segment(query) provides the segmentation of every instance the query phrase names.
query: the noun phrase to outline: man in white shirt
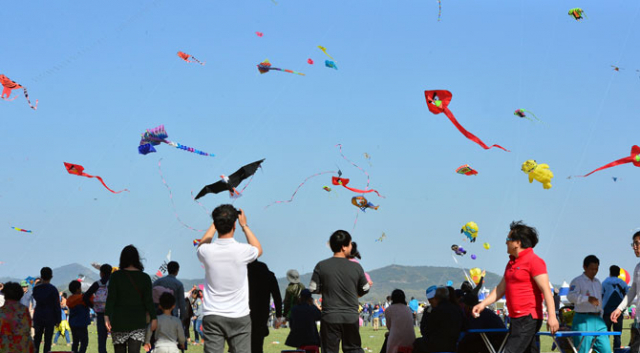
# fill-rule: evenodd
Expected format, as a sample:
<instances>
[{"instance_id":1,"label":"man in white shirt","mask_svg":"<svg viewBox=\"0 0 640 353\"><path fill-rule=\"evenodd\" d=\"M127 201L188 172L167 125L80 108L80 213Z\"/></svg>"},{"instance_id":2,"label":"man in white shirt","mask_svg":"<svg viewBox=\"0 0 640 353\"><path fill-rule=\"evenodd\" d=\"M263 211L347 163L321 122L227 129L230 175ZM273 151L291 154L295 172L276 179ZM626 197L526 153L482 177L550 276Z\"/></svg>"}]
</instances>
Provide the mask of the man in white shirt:
<instances>
[{"instance_id":1,"label":"man in white shirt","mask_svg":"<svg viewBox=\"0 0 640 353\"><path fill-rule=\"evenodd\" d=\"M612 312L610 318L612 322L617 323L618 319L622 313L634 300L639 293L640 277L640 263L638 263L633 272L632 278L633 282L631 287L616 310ZM631 335L630 352L640 352L640 331L635 322L631 329ZM640 231L633 234L631 247L633 248L636 257L640 257Z\"/></svg>"},{"instance_id":2,"label":"man in white shirt","mask_svg":"<svg viewBox=\"0 0 640 353\"><path fill-rule=\"evenodd\" d=\"M584 273L571 281L570 290L566 298L575 305L575 314L572 327L573 331L601 332L606 332L607 328L602 316L602 307L600 299L602 298L602 285L596 277L599 267L599 259L594 255L589 255L584 259L583 264ZM592 347L599 353L611 353L611 348L608 336L598 336ZM592 344L593 337L574 337L574 344L577 348L583 338L580 348L580 353L584 353L589 351Z\"/></svg>"},{"instance_id":3,"label":"man in white shirt","mask_svg":"<svg viewBox=\"0 0 640 353\"><path fill-rule=\"evenodd\" d=\"M251 352L251 321L249 312L247 264L252 262L262 255L262 249L260 243L248 226L246 216L242 210L236 210L232 205L226 204L217 207L212 213L213 223L202 239L197 251L198 258L205 266L205 282L203 306L203 328L205 341L204 348L204 353L223 353L225 340L228 342L230 352ZM236 219L245 234L248 244L239 243L233 238L236 227ZM219 234L218 239L212 242L216 230Z\"/></svg>"}]
</instances>

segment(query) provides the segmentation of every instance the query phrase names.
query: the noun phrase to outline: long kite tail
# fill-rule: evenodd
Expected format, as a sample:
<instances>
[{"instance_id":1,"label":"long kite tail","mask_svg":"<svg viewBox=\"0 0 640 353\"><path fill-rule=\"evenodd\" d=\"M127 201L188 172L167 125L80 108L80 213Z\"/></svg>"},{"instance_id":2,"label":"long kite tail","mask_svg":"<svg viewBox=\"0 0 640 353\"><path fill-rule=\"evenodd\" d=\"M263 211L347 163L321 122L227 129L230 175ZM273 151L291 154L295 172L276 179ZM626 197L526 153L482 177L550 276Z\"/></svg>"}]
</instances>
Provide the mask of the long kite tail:
<instances>
[{"instance_id":1,"label":"long kite tail","mask_svg":"<svg viewBox=\"0 0 640 353\"><path fill-rule=\"evenodd\" d=\"M196 62L202 65L203 66L204 66L206 62L202 62L197 59L193 56L190 56L190 58L194 60Z\"/></svg>"},{"instance_id":2,"label":"long kite tail","mask_svg":"<svg viewBox=\"0 0 640 353\"><path fill-rule=\"evenodd\" d=\"M601 170L610 168L619 165L627 163L630 163L634 161L634 157L632 156L628 156L630 157L625 157L605 165L585 175L581 176L575 176L578 177L586 177L596 172Z\"/></svg>"},{"instance_id":3,"label":"long kite tail","mask_svg":"<svg viewBox=\"0 0 640 353\"><path fill-rule=\"evenodd\" d=\"M162 182L167 189L168 190L172 206L172 209L175 217L182 226L193 231L201 232L205 232L207 230L197 229L196 229L188 225L181 220L176 210L176 207L174 202L173 197L172 191L170 187L167 183L163 175L161 166L161 162L162 158L158 161L158 167Z\"/></svg>"},{"instance_id":4,"label":"long kite tail","mask_svg":"<svg viewBox=\"0 0 640 353\"><path fill-rule=\"evenodd\" d=\"M95 176L84 173L82 174L90 178L95 178L99 180L106 189L115 194L121 193L121 192L125 191L129 192L129 190L128 189L124 189L119 191L115 191L111 189L108 187L100 176Z\"/></svg>"},{"instance_id":5,"label":"long kite tail","mask_svg":"<svg viewBox=\"0 0 640 353\"><path fill-rule=\"evenodd\" d=\"M441 0L438 0L439 6L438 21L439 23L441 20Z\"/></svg>"},{"instance_id":6,"label":"long kite tail","mask_svg":"<svg viewBox=\"0 0 640 353\"><path fill-rule=\"evenodd\" d=\"M29 105L33 110L37 110L38 100L36 100L36 102L35 106L32 105L30 101L28 93L26 88L23 88L25 97Z\"/></svg>"},{"instance_id":7,"label":"long kite tail","mask_svg":"<svg viewBox=\"0 0 640 353\"><path fill-rule=\"evenodd\" d=\"M295 196L299 190L308 180L313 178L317 176L329 173L334 173L332 174L338 173L335 171L326 171L318 173L317 173L310 176L304 179L302 183L300 183L291 196L290 200L276 201L266 206L265 205L265 209L275 204L288 203L292 202Z\"/></svg>"},{"instance_id":8,"label":"long kite tail","mask_svg":"<svg viewBox=\"0 0 640 353\"><path fill-rule=\"evenodd\" d=\"M490 149L496 147L505 151L510 153L510 151L506 149L499 145L495 144L491 146L488 146L481 140L476 136L468 131L461 125L460 125L451 111L447 108L445 108L444 111L445 114L450 120L464 136L476 143L485 149Z\"/></svg>"},{"instance_id":9,"label":"long kite tail","mask_svg":"<svg viewBox=\"0 0 640 353\"><path fill-rule=\"evenodd\" d=\"M538 122L540 122L542 121L538 118L537 117L534 113L528 110L524 110L533 116ZM530 119L528 119L532 121L534 120Z\"/></svg>"},{"instance_id":10,"label":"long kite tail","mask_svg":"<svg viewBox=\"0 0 640 353\"><path fill-rule=\"evenodd\" d=\"M363 194L365 193L369 193L374 192L380 197L385 198L384 196L380 195L378 191L373 189L363 190L352 188L343 184L341 184L343 187L354 192Z\"/></svg>"},{"instance_id":11,"label":"long kite tail","mask_svg":"<svg viewBox=\"0 0 640 353\"><path fill-rule=\"evenodd\" d=\"M367 177L367 183L365 189L366 190L369 188L370 182L370 177L368 173L364 169L360 167L350 160L345 156L344 155L342 151L342 145L340 144L335 145L338 146L340 151L340 155L348 162L355 167L363 172ZM345 186L347 188L351 190L354 190L352 189ZM363 191L365 192L369 192L370 191Z\"/></svg>"},{"instance_id":12,"label":"long kite tail","mask_svg":"<svg viewBox=\"0 0 640 353\"><path fill-rule=\"evenodd\" d=\"M216 155L205 152L198 150L194 148L183 145L182 144L166 140L161 140L167 144L176 148L184 150L189 152L198 154L204 156L208 156L213 157Z\"/></svg>"},{"instance_id":13,"label":"long kite tail","mask_svg":"<svg viewBox=\"0 0 640 353\"><path fill-rule=\"evenodd\" d=\"M286 69L276 68L271 67L270 70L275 70L289 73L296 74L303 76L306 74L298 72L291 70Z\"/></svg>"}]
</instances>

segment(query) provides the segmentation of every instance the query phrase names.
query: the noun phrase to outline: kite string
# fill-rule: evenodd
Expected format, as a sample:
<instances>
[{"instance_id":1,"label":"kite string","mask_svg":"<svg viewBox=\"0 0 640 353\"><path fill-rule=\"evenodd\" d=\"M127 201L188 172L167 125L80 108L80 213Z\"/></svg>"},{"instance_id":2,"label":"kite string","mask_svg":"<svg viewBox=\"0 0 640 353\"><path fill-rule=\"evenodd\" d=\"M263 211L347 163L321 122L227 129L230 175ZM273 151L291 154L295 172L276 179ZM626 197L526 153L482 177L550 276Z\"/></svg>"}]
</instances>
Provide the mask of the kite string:
<instances>
[{"instance_id":1,"label":"kite string","mask_svg":"<svg viewBox=\"0 0 640 353\"><path fill-rule=\"evenodd\" d=\"M326 171L318 173L317 173L310 176L304 179L302 183L300 183L291 196L290 200L276 201L266 206L265 205L265 209L275 204L284 203L288 203L292 202L295 196L299 190L308 180L313 178L324 174L333 173L333 174L338 173L335 171Z\"/></svg>"},{"instance_id":2,"label":"kite string","mask_svg":"<svg viewBox=\"0 0 640 353\"><path fill-rule=\"evenodd\" d=\"M335 145L339 147L340 155L348 162L355 167L363 172L367 177L367 182L366 186L364 190L368 190L370 183L370 177L368 173L362 168L357 165L346 157L342 152L342 144Z\"/></svg>"},{"instance_id":3,"label":"kite string","mask_svg":"<svg viewBox=\"0 0 640 353\"><path fill-rule=\"evenodd\" d=\"M191 196L194 202L195 201L207 214L211 214L211 211L205 207L202 203L197 200L194 195L193 190L191 190Z\"/></svg>"},{"instance_id":4,"label":"kite string","mask_svg":"<svg viewBox=\"0 0 640 353\"><path fill-rule=\"evenodd\" d=\"M169 193L170 198L174 215L180 224L189 229L193 231L201 232L205 232L207 230L197 229L196 229L190 226L183 222L177 213L172 191L170 187L167 183L163 175L162 170L161 163L162 157L158 162L158 167L162 182L167 189Z\"/></svg>"}]
</instances>

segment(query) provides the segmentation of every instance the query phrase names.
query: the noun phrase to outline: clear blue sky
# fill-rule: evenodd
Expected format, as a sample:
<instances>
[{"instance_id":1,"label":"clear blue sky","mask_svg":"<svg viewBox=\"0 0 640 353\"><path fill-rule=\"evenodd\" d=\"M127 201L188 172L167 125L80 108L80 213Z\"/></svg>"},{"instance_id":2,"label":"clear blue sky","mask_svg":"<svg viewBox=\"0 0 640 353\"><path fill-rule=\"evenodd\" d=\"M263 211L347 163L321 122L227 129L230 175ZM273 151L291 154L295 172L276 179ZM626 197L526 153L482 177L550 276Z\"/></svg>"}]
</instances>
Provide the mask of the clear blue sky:
<instances>
[{"instance_id":1,"label":"clear blue sky","mask_svg":"<svg viewBox=\"0 0 640 353\"><path fill-rule=\"evenodd\" d=\"M336 228L351 231L361 250L365 270L393 264L453 266L450 244L462 244L479 259L461 258L463 267L479 267L502 274L507 258L504 242L511 220L522 220L538 228L541 240L536 250L547 262L551 279L556 284L580 275L582 259L593 252L601 259L601 278L606 277L609 265L616 263L630 272L637 262L629 245L634 229L640 227L637 213L638 169L629 164L600 172L585 179L567 179L628 155L632 145L640 143L635 125L640 107L639 3L630 1L442 1L442 21L438 23L438 1L328 1L254 0L190 2L147 1L111 3L103 6L76 2L7 2L3 7L1 73L29 88L30 98L40 100L38 111L29 109L19 90L15 102L0 101L0 262L0 276L32 276L44 265L55 267L73 262L117 262L121 249L130 242L138 246L152 272L170 250L182 266L181 277L196 278L204 276L191 242L202 235L182 227L174 218L169 197L157 171L158 160L163 157L163 169L181 217L195 228L207 228L210 216L191 200L190 193L247 163L266 157L264 165L236 205L246 210L249 223L266 250L262 258L279 277L292 267L308 273L318 261L331 255L325 242ZM336 144L343 143L345 154L370 172L371 186L387 197L367 196L380 210L361 213L356 228L352 230L357 209L349 203L353 193L341 188L332 196L321 189L330 182L330 175L310 180L298 193L293 203L263 208L274 200L286 200L306 176L340 167L354 187L365 187L366 176L340 158ZM484 150L461 135L444 115L431 115L422 96L425 89L447 89L454 93L450 108L462 125L489 144L498 143L512 151ZM216 154L214 158L198 156L163 145L146 157L137 153L140 132L164 123L171 140ZM530 184L520 166L527 158L549 164L555 176L552 190L543 190L539 183ZM64 161L83 165L89 174L100 175L112 189L128 188L132 192L112 195L98 181L66 174ZM259 75L255 65L268 57L274 66L304 72L306 77L277 72ZM480 228L477 244L464 243L458 230L468 221L476 221ZM520 107L534 112L545 124L535 124L512 115ZM202 201L209 209L229 201L227 194L203 197ZM325 56L316 46L323 45L336 60L338 71L323 67ZM206 62L206 66L185 63L175 55L182 50ZM574 6L582 6L588 18L578 23L566 14ZM469 178L453 172L462 164L471 164L480 174ZM34 234L17 233L10 226L32 229ZM383 242L374 242L384 231L388 238ZM491 250L482 249L482 242L490 242ZM372 167L362 156L370 153ZM625 68L616 73L609 65Z\"/></svg>"}]
</instances>

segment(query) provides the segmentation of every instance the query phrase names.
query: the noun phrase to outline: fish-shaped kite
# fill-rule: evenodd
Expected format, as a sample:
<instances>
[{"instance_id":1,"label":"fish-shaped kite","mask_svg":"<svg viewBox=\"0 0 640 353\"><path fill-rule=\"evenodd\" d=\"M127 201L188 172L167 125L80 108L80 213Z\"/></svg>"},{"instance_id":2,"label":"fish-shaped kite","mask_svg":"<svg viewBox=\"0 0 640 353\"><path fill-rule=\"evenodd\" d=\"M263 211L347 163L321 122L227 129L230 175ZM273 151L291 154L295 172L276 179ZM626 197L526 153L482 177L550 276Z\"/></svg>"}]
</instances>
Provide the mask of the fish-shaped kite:
<instances>
[{"instance_id":1,"label":"fish-shaped kite","mask_svg":"<svg viewBox=\"0 0 640 353\"><path fill-rule=\"evenodd\" d=\"M197 195L194 199L198 199L209 193L217 194L223 191L228 191L232 197L241 195L236 189L242 181L253 175L257 170L265 159L263 159L244 166L229 176L221 175L222 180L218 181L215 183L205 186Z\"/></svg>"},{"instance_id":2,"label":"fish-shaped kite","mask_svg":"<svg viewBox=\"0 0 640 353\"><path fill-rule=\"evenodd\" d=\"M334 68L332 69L338 70L337 66L335 62L330 60L325 60L325 66L329 68Z\"/></svg>"},{"instance_id":3,"label":"fish-shaped kite","mask_svg":"<svg viewBox=\"0 0 640 353\"><path fill-rule=\"evenodd\" d=\"M0 74L0 84L4 87L0 96L3 100L7 100L9 101L14 99L9 99L12 90L22 88L26 99L30 107L35 110L37 109L38 101L37 99L35 107L31 104L28 93L26 88L19 84L14 81L10 80L9 78L2 74Z\"/></svg>"},{"instance_id":4,"label":"fish-shaped kite","mask_svg":"<svg viewBox=\"0 0 640 353\"><path fill-rule=\"evenodd\" d=\"M640 167L640 147L636 145L632 146L630 156L619 159L603 166L585 175L578 177L586 177L598 171L616 166L623 164L629 163L633 163L633 166ZM618 180L614 177L614 181Z\"/></svg>"},{"instance_id":5,"label":"fish-shaped kite","mask_svg":"<svg viewBox=\"0 0 640 353\"><path fill-rule=\"evenodd\" d=\"M303 76L306 74L286 69L271 67L271 64L268 59L265 59L264 61L257 65L259 72L262 74L269 72L270 70L274 70L281 71L289 73L296 74Z\"/></svg>"},{"instance_id":6,"label":"fish-shaped kite","mask_svg":"<svg viewBox=\"0 0 640 353\"><path fill-rule=\"evenodd\" d=\"M23 229L15 227L10 227L13 229L17 231L28 233L32 233L32 231L30 230Z\"/></svg>"},{"instance_id":7,"label":"fish-shaped kite","mask_svg":"<svg viewBox=\"0 0 640 353\"><path fill-rule=\"evenodd\" d=\"M452 98L452 92L445 90L428 90L424 92L428 108L433 114L437 114L444 113L463 135L483 148L488 149L495 147L499 148L505 151L510 152L499 145L488 146L476 136L469 132L460 125L453 114L449 109L448 106Z\"/></svg>"},{"instance_id":8,"label":"fish-shaped kite","mask_svg":"<svg viewBox=\"0 0 640 353\"><path fill-rule=\"evenodd\" d=\"M521 118L525 118L531 121L534 121L525 114L528 113L532 115L537 121L539 121L541 120L537 118L533 112L523 109L517 109L516 111L515 109L514 115L515 115Z\"/></svg>"},{"instance_id":9,"label":"fish-shaped kite","mask_svg":"<svg viewBox=\"0 0 640 353\"><path fill-rule=\"evenodd\" d=\"M330 56L327 52L327 49L326 48L322 46L318 46L319 49L323 51L325 55L326 55L333 60L335 60L334 58Z\"/></svg>"},{"instance_id":10,"label":"fish-shaped kite","mask_svg":"<svg viewBox=\"0 0 640 353\"><path fill-rule=\"evenodd\" d=\"M202 62L197 59L193 56L189 54L179 51L177 54L180 58L189 63L191 63L193 62L188 59L192 59L194 63L195 62L198 63L204 66L206 62Z\"/></svg>"},{"instance_id":11,"label":"fish-shaped kite","mask_svg":"<svg viewBox=\"0 0 640 353\"><path fill-rule=\"evenodd\" d=\"M472 168L467 164L464 164L466 165L461 166L456 169L456 173L463 175L467 175L468 176L473 175L477 175L478 173L477 171Z\"/></svg>"},{"instance_id":12,"label":"fish-shaped kite","mask_svg":"<svg viewBox=\"0 0 640 353\"><path fill-rule=\"evenodd\" d=\"M106 189L115 194L121 193L121 192L125 191L129 192L129 190L128 189L124 189L119 191L115 191L111 189L104 183L103 179L99 176L95 176L84 173L84 167L80 165L64 162L65 167L69 174L72 174L85 177L98 179Z\"/></svg>"},{"instance_id":13,"label":"fish-shaped kite","mask_svg":"<svg viewBox=\"0 0 640 353\"><path fill-rule=\"evenodd\" d=\"M351 198L351 203L355 206L359 208L364 212L365 212L367 208L377 210L379 207L370 202L363 196L355 196Z\"/></svg>"},{"instance_id":14,"label":"fish-shaped kite","mask_svg":"<svg viewBox=\"0 0 640 353\"><path fill-rule=\"evenodd\" d=\"M581 8L573 8L569 10L568 15L572 16L575 20L579 21L584 18L583 17L584 12ZM584 16L585 18L586 16L586 15Z\"/></svg>"},{"instance_id":15,"label":"fish-shaped kite","mask_svg":"<svg viewBox=\"0 0 640 353\"><path fill-rule=\"evenodd\" d=\"M206 156L214 157L216 155L208 153L174 142L167 140L168 136L163 124L159 126L151 129L147 129L146 132L141 135L141 139L138 148L138 152L143 155L145 155L149 153L156 152L156 149L152 146L156 146L162 143L164 143L174 147L180 149L201 155Z\"/></svg>"}]
</instances>

